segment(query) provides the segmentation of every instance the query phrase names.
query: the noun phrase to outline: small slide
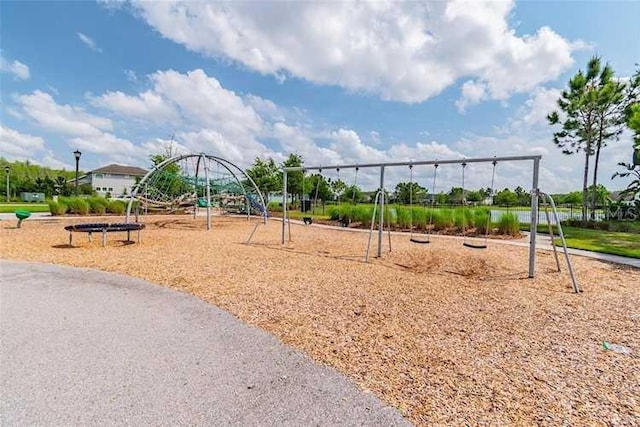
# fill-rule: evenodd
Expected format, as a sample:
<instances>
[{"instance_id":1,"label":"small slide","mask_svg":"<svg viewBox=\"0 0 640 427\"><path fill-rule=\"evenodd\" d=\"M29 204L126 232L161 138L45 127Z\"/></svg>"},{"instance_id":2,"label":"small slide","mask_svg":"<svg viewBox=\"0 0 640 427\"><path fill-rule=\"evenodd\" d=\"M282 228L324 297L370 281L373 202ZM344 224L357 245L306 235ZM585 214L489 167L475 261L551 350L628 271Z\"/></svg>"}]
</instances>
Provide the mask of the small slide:
<instances>
[{"instance_id":1,"label":"small slide","mask_svg":"<svg viewBox=\"0 0 640 427\"><path fill-rule=\"evenodd\" d=\"M247 196L251 206L263 216L268 216L268 213L265 207L257 200L255 196L248 194Z\"/></svg>"}]
</instances>

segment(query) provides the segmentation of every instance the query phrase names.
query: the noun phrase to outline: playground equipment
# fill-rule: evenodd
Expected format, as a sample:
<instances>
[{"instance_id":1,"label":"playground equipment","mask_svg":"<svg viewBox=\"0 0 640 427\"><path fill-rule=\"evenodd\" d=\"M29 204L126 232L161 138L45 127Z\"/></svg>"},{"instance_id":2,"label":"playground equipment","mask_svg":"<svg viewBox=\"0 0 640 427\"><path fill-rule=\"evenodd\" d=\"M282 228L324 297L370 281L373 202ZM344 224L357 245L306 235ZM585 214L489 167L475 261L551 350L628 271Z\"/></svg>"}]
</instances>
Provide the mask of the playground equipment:
<instances>
[{"instance_id":1,"label":"playground equipment","mask_svg":"<svg viewBox=\"0 0 640 427\"><path fill-rule=\"evenodd\" d=\"M83 224L77 224L65 226L64 229L69 231L69 246L72 246L73 233L76 232L87 233L89 241L91 242L93 233L101 233L102 237L102 247L106 246L107 233L120 232L127 232L127 242L131 242L130 235L131 231L137 231L137 242L141 242L141 235L140 231L145 228L145 224L137 223L87 223Z\"/></svg>"},{"instance_id":2,"label":"playground equipment","mask_svg":"<svg viewBox=\"0 0 640 427\"><path fill-rule=\"evenodd\" d=\"M410 174L410 242L421 244L426 244L430 243L430 237L433 224L433 213L435 201L437 172L439 166L436 162L434 166L432 193L429 220L427 230L426 238L414 237L413 216L414 218L413 201L413 189L414 185L413 168L413 164L409 164Z\"/></svg>"},{"instance_id":3,"label":"playground equipment","mask_svg":"<svg viewBox=\"0 0 640 427\"><path fill-rule=\"evenodd\" d=\"M31 212L28 211L23 209L18 209L14 212L18 220L17 227L17 228L21 228L22 222L26 219L27 219L31 216Z\"/></svg>"},{"instance_id":4,"label":"playground equipment","mask_svg":"<svg viewBox=\"0 0 640 427\"><path fill-rule=\"evenodd\" d=\"M205 209L207 220L207 230L211 230L211 218L214 205L223 210L236 213L245 213L249 220L252 212L256 212L266 224L267 210L263 196L255 183L240 167L229 161L219 157L203 153L177 155L156 165L140 180L131 193L126 212L126 222L130 224L130 218L135 201L137 201L135 215L137 223L141 208L144 214L154 211L162 213L192 212L195 219L199 209Z\"/></svg>"},{"instance_id":5,"label":"playground equipment","mask_svg":"<svg viewBox=\"0 0 640 427\"><path fill-rule=\"evenodd\" d=\"M466 201L465 178L465 169L468 163L464 162L462 164L462 202L464 207L462 212L463 216L462 232L463 236L463 245L466 247L476 249L487 249L488 236L490 232L491 218L490 213L487 217L487 221L485 225L485 232L483 241L480 243L474 243L467 240L465 210L466 212ZM490 191L490 195L493 195L494 191L495 177L497 162L495 159L492 163L493 164Z\"/></svg>"},{"instance_id":6,"label":"playground equipment","mask_svg":"<svg viewBox=\"0 0 640 427\"><path fill-rule=\"evenodd\" d=\"M493 165L492 182L495 177L495 168L498 162L517 161L532 162L531 218L528 265L528 278L533 278L535 274L536 249L538 218L538 204L539 198L543 193L539 189L539 178L540 164L542 156L538 155L530 156L518 156L483 158L398 162L363 164L355 164L328 166L313 166L287 167L283 168L283 216L281 238L281 243L285 245L287 229L289 233L289 242L291 238L291 229L287 213L287 175L291 172L327 169L334 169L339 170L346 169L377 168L380 172L380 182L378 190L378 194L384 194L385 172L386 168L426 165L437 165L452 164L489 163ZM377 196L375 202L378 211L377 222L378 241L377 246L377 257L382 257L383 247L384 223L386 198ZM375 227L371 227L369 235L370 242ZM565 248L566 257L571 273L570 261ZM579 289L573 278L574 290Z\"/></svg>"}]
</instances>

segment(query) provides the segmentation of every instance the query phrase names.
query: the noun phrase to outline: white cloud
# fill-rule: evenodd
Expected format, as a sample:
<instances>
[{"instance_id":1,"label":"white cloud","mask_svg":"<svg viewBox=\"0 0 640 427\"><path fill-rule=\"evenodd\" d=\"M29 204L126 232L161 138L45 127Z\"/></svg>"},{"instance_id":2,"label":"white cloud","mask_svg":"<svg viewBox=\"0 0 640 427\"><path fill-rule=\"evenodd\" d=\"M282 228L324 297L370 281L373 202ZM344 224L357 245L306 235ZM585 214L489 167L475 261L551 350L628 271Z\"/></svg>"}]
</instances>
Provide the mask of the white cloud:
<instances>
[{"instance_id":1,"label":"white cloud","mask_svg":"<svg viewBox=\"0 0 640 427\"><path fill-rule=\"evenodd\" d=\"M28 66L21 62L16 60L12 61L6 60L0 53L0 72L4 72L12 74L16 80L26 80L30 78L30 71Z\"/></svg>"},{"instance_id":2,"label":"white cloud","mask_svg":"<svg viewBox=\"0 0 640 427\"><path fill-rule=\"evenodd\" d=\"M80 32L76 32L79 38L82 42L83 43L93 51L101 53L103 51L102 50L92 38Z\"/></svg>"},{"instance_id":3,"label":"white cloud","mask_svg":"<svg viewBox=\"0 0 640 427\"><path fill-rule=\"evenodd\" d=\"M21 133L18 131L0 124L0 155L12 159L16 159L30 158L40 151L44 150L44 140L40 137Z\"/></svg>"},{"instance_id":4,"label":"white cloud","mask_svg":"<svg viewBox=\"0 0 640 427\"><path fill-rule=\"evenodd\" d=\"M204 55L227 58L259 72L281 77L289 75L320 84L337 85L353 91L362 91L377 95L384 99L406 102L422 102L463 78L486 91L479 99L507 99L512 93L527 91L542 83L556 78L573 63L572 51L584 47L584 43L567 41L548 27L543 27L533 34L520 36L509 25L513 2L369 2L202 2L180 1L147 2L134 0L133 5L140 17L164 36Z\"/></svg>"},{"instance_id":5,"label":"white cloud","mask_svg":"<svg viewBox=\"0 0 640 427\"><path fill-rule=\"evenodd\" d=\"M135 71L128 69L127 68L124 72L126 77L128 81L135 83L138 79L136 74Z\"/></svg>"},{"instance_id":6,"label":"white cloud","mask_svg":"<svg viewBox=\"0 0 640 427\"><path fill-rule=\"evenodd\" d=\"M55 169L60 169L73 170L74 166L69 163L66 163L58 159L55 153L51 150L47 150L45 154L41 159L35 160L38 164Z\"/></svg>"},{"instance_id":7,"label":"white cloud","mask_svg":"<svg viewBox=\"0 0 640 427\"><path fill-rule=\"evenodd\" d=\"M109 119L93 115L86 112L81 108L68 105L60 105L56 103L50 94L37 90L29 95L21 95L16 97L16 101L22 106L24 112L40 126L45 129L67 135L78 136L93 136L102 134L106 130L112 130L113 126Z\"/></svg>"},{"instance_id":8,"label":"white cloud","mask_svg":"<svg viewBox=\"0 0 640 427\"><path fill-rule=\"evenodd\" d=\"M454 103L460 112L464 112L467 106L479 103L480 102L487 97L487 87L486 83L482 82L474 81L466 81L461 88L462 93L461 98Z\"/></svg>"},{"instance_id":9,"label":"white cloud","mask_svg":"<svg viewBox=\"0 0 640 427\"><path fill-rule=\"evenodd\" d=\"M539 87L533 90L528 100L525 103L522 118L522 122L527 125L534 125L547 124L547 115L558 108L557 105L557 101L561 94L561 90L554 88L547 88Z\"/></svg>"},{"instance_id":10,"label":"white cloud","mask_svg":"<svg viewBox=\"0 0 640 427\"><path fill-rule=\"evenodd\" d=\"M130 96L119 91L114 92L108 92L98 97L90 97L92 105L99 107L105 108L124 116L149 120L156 120L177 121L179 117L177 111L166 101L161 96L154 92L148 91L141 93L137 96Z\"/></svg>"}]
</instances>

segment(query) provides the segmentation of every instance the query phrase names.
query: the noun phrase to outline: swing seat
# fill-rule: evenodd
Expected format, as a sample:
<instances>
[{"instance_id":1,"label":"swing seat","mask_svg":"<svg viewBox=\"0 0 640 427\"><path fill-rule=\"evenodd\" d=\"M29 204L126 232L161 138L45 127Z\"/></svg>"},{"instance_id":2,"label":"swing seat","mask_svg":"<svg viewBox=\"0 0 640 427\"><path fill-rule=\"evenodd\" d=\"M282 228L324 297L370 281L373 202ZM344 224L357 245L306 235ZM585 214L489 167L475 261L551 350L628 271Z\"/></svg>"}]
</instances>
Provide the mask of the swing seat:
<instances>
[{"instance_id":1,"label":"swing seat","mask_svg":"<svg viewBox=\"0 0 640 427\"><path fill-rule=\"evenodd\" d=\"M313 220L312 217L303 217L303 221L305 225L309 225L312 224Z\"/></svg>"},{"instance_id":2,"label":"swing seat","mask_svg":"<svg viewBox=\"0 0 640 427\"><path fill-rule=\"evenodd\" d=\"M466 243L467 242L463 243L463 246L475 249L486 249L488 245L484 244L478 244Z\"/></svg>"},{"instance_id":3,"label":"swing seat","mask_svg":"<svg viewBox=\"0 0 640 427\"><path fill-rule=\"evenodd\" d=\"M428 240L422 240L414 238L410 238L410 242L411 242L419 244L427 244L431 242Z\"/></svg>"}]
</instances>

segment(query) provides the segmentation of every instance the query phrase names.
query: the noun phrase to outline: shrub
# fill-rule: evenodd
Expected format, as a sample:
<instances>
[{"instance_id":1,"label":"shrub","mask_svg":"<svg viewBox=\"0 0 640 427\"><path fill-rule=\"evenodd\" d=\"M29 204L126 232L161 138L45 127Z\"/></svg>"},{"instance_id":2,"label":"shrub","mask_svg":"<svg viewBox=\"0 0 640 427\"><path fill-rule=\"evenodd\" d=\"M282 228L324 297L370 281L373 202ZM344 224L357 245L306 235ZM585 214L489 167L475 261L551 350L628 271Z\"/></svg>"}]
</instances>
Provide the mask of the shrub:
<instances>
[{"instance_id":1,"label":"shrub","mask_svg":"<svg viewBox=\"0 0 640 427\"><path fill-rule=\"evenodd\" d=\"M367 206L355 205L357 206L347 206L347 215L351 220L353 222L358 222L363 224L364 226L369 227L371 223L371 219L373 212L373 207ZM376 217L380 214L377 212Z\"/></svg>"},{"instance_id":2,"label":"shrub","mask_svg":"<svg viewBox=\"0 0 640 427\"><path fill-rule=\"evenodd\" d=\"M421 207L412 207L413 222L413 226L418 229L426 230L428 223L429 216L428 211Z\"/></svg>"},{"instance_id":3,"label":"shrub","mask_svg":"<svg viewBox=\"0 0 640 427\"><path fill-rule=\"evenodd\" d=\"M282 212L282 202L269 202L267 208L268 211L275 212Z\"/></svg>"},{"instance_id":4,"label":"shrub","mask_svg":"<svg viewBox=\"0 0 640 427\"><path fill-rule=\"evenodd\" d=\"M67 206L63 203L60 201L56 201L50 200L48 203L49 209L52 216L58 216L63 215L65 214L67 210Z\"/></svg>"},{"instance_id":5,"label":"shrub","mask_svg":"<svg viewBox=\"0 0 640 427\"><path fill-rule=\"evenodd\" d=\"M106 208L109 203L110 202L106 199L101 197L92 197L88 199L87 200L89 204L91 214L92 213L100 214L104 214L106 212Z\"/></svg>"},{"instance_id":6,"label":"shrub","mask_svg":"<svg viewBox=\"0 0 640 427\"><path fill-rule=\"evenodd\" d=\"M516 237L520 235L519 226L519 220L516 214L512 213L503 213L500 217L498 223L498 230L500 234L504 234Z\"/></svg>"},{"instance_id":7,"label":"shrub","mask_svg":"<svg viewBox=\"0 0 640 427\"><path fill-rule=\"evenodd\" d=\"M461 231L465 229L473 226L472 210L465 208L455 210L453 216L453 220L455 227Z\"/></svg>"},{"instance_id":8,"label":"shrub","mask_svg":"<svg viewBox=\"0 0 640 427\"><path fill-rule=\"evenodd\" d=\"M67 200L68 212L73 214L84 215L88 215L90 207L88 202L83 198L78 197L74 197Z\"/></svg>"},{"instance_id":9,"label":"shrub","mask_svg":"<svg viewBox=\"0 0 640 427\"><path fill-rule=\"evenodd\" d=\"M401 206L396 206L397 224L399 228L406 229L410 228L411 218L411 211L407 207Z\"/></svg>"},{"instance_id":10,"label":"shrub","mask_svg":"<svg viewBox=\"0 0 640 427\"><path fill-rule=\"evenodd\" d=\"M453 227L454 225L453 211L450 209L435 209L433 213L433 217L432 219L433 225L436 230L444 230Z\"/></svg>"},{"instance_id":11,"label":"shrub","mask_svg":"<svg viewBox=\"0 0 640 427\"><path fill-rule=\"evenodd\" d=\"M490 213L487 209L482 209L476 211L474 215L474 219L476 231L479 234L486 234L491 232Z\"/></svg>"},{"instance_id":12,"label":"shrub","mask_svg":"<svg viewBox=\"0 0 640 427\"><path fill-rule=\"evenodd\" d=\"M119 215L123 215L125 213L126 209L125 203L119 200L111 200L113 201L109 201L109 203L106 208L106 212Z\"/></svg>"}]
</instances>

